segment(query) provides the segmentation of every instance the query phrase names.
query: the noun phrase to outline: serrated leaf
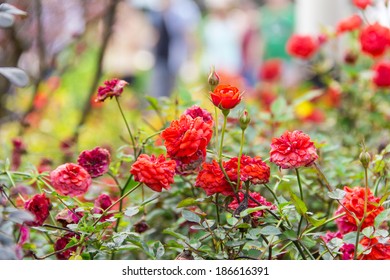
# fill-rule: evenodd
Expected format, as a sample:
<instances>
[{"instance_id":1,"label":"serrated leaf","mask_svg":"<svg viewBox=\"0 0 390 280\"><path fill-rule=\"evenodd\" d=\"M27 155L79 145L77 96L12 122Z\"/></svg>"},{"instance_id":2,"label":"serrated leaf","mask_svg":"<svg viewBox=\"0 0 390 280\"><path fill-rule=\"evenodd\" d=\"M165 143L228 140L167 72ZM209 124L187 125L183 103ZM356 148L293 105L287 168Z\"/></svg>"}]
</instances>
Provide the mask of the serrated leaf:
<instances>
[{"instance_id":1,"label":"serrated leaf","mask_svg":"<svg viewBox=\"0 0 390 280\"><path fill-rule=\"evenodd\" d=\"M190 206L196 205L198 204L196 200L193 198L187 198L183 200L178 203L177 208L180 208Z\"/></svg>"},{"instance_id":2,"label":"serrated leaf","mask_svg":"<svg viewBox=\"0 0 390 280\"><path fill-rule=\"evenodd\" d=\"M130 207L125 210L124 213L125 216L131 217L135 215L139 212L139 207L137 206L133 207Z\"/></svg>"},{"instance_id":3,"label":"serrated leaf","mask_svg":"<svg viewBox=\"0 0 390 280\"><path fill-rule=\"evenodd\" d=\"M260 230L260 233L264 235L280 235L281 233L280 229L274 226L266 226Z\"/></svg>"},{"instance_id":4,"label":"serrated leaf","mask_svg":"<svg viewBox=\"0 0 390 280\"><path fill-rule=\"evenodd\" d=\"M26 73L22 70L18 68L14 67L0 67L0 74L7 78L11 83L18 87L24 87L28 85L29 81L29 79Z\"/></svg>"},{"instance_id":5,"label":"serrated leaf","mask_svg":"<svg viewBox=\"0 0 390 280\"><path fill-rule=\"evenodd\" d=\"M198 215L191 211L185 210L183 210L182 213L183 218L188 221L190 222L194 222L198 224L201 222L201 218Z\"/></svg>"},{"instance_id":6,"label":"serrated leaf","mask_svg":"<svg viewBox=\"0 0 390 280\"><path fill-rule=\"evenodd\" d=\"M333 190L335 191L329 192L326 194L332 199L339 200L343 199L346 193L345 191L338 189Z\"/></svg>"},{"instance_id":7,"label":"serrated leaf","mask_svg":"<svg viewBox=\"0 0 390 280\"><path fill-rule=\"evenodd\" d=\"M308 210L307 207L303 201L297 196L294 193L290 192L291 199L296 208L297 212L302 216L306 214L307 210Z\"/></svg>"},{"instance_id":8,"label":"serrated leaf","mask_svg":"<svg viewBox=\"0 0 390 280\"><path fill-rule=\"evenodd\" d=\"M379 228L385 221L389 221L390 219L390 209L386 209L376 216L374 223L374 227L377 228Z\"/></svg>"}]
</instances>

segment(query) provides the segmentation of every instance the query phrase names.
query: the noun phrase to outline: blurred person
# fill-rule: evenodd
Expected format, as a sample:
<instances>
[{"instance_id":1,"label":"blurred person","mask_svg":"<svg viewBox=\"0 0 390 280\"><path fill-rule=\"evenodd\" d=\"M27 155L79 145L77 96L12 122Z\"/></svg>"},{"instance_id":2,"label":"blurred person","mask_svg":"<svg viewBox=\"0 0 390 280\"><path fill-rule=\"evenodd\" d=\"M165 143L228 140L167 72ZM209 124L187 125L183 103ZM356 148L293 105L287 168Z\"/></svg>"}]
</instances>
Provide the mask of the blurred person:
<instances>
[{"instance_id":1,"label":"blurred person","mask_svg":"<svg viewBox=\"0 0 390 280\"><path fill-rule=\"evenodd\" d=\"M198 25L200 18L200 12L198 7L193 0L162 0L160 3L160 10L151 12L151 20L154 26L158 36L156 44L154 48L155 64L152 73L150 94L155 97L168 97L174 89L181 68L185 61L190 57L191 47L189 38Z\"/></svg>"},{"instance_id":2,"label":"blurred person","mask_svg":"<svg viewBox=\"0 0 390 280\"><path fill-rule=\"evenodd\" d=\"M244 27L242 13L235 13L236 10L232 10L234 1L228 0L207 0L206 3L209 13L204 19L202 26L202 40L203 46L202 67L204 72L207 74L211 66L215 67L219 73L222 72L228 73L233 76L240 74L242 69L241 46L241 40Z\"/></svg>"},{"instance_id":3,"label":"blurred person","mask_svg":"<svg viewBox=\"0 0 390 280\"><path fill-rule=\"evenodd\" d=\"M262 56L261 33L259 27L257 23L260 16L258 7L253 0L244 0L241 7L245 15L245 27L242 38L241 43L242 68L241 72L248 86L254 86L257 81L257 73L260 66Z\"/></svg>"},{"instance_id":4,"label":"blurred person","mask_svg":"<svg viewBox=\"0 0 390 280\"><path fill-rule=\"evenodd\" d=\"M260 18L259 23L262 41L263 50L262 55L262 59L264 62L277 59L282 61L282 66L281 83L286 86L293 86L299 78L293 63L291 62L291 58L286 51L286 45L289 38L294 33L295 25L295 13L293 1L289 0L265 0L265 4L260 8Z\"/></svg>"}]
</instances>

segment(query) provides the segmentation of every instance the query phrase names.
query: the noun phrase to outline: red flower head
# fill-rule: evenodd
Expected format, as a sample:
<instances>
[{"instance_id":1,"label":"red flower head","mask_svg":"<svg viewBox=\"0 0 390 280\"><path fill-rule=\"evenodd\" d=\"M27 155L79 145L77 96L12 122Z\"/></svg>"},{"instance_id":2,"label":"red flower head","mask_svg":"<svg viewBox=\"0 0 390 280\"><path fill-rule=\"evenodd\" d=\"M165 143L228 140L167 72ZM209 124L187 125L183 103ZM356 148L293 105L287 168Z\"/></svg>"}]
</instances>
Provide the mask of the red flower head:
<instances>
[{"instance_id":1,"label":"red flower head","mask_svg":"<svg viewBox=\"0 0 390 280\"><path fill-rule=\"evenodd\" d=\"M112 202L110 197L106 194L102 194L98 196L94 203L93 213L98 214L102 214L104 210L105 210L112 205ZM112 214L107 214L109 215L104 215L101 219L101 221L106 221L104 220L108 219L114 215Z\"/></svg>"},{"instance_id":2,"label":"red flower head","mask_svg":"<svg viewBox=\"0 0 390 280\"><path fill-rule=\"evenodd\" d=\"M282 71L282 61L279 59L270 59L265 61L262 65L260 69L259 78L264 81L272 82L276 81L280 78Z\"/></svg>"},{"instance_id":3,"label":"red flower head","mask_svg":"<svg viewBox=\"0 0 390 280\"><path fill-rule=\"evenodd\" d=\"M370 239L366 237L362 237L364 238L359 242L364 246L365 250L366 251L370 253L361 255L359 259L366 260L390 260L390 242L388 241L385 243L380 243L378 239L374 238Z\"/></svg>"},{"instance_id":4,"label":"red flower head","mask_svg":"<svg viewBox=\"0 0 390 280\"><path fill-rule=\"evenodd\" d=\"M24 208L30 212L35 216L35 220L31 222L26 222L27 225L32 226L42 226L44 222L47 218L49 215L49 211L51 207L50 200L48 199L44 193L42 194L37 194L35 195L30 199L25 202Z\"/></svg>"},{"instance_id":5,"label":"red flower head","mask_svg":"<svg viewBox=\"0 0 390 280\"><path fill-rule=\"evenodd\" d=\"M386 50L390 43L390 30L386 27L383 26L378 23L376 23L366 27L362 30L360 34L360 38L361 50L365 53L375 57L381 56Z\"/></svg>"},{"instance_id":6,"label":"red flower head","mask_svg":"<svg viewBox=\"0 0 390 280\"><path fill-rule=\"evenodd\" d=\"M242 93L239 92L238 88L228 85L218 85L214 90L213 92L210 92L211 100L213 104L217 107L222 110L228 110L232 109L237 106L240 102L242 98Z\"/></svg>"},{"instance_id":7,"label":"red flower head","mask_svg":"<svg viewBox=\"0 0 390 280\"><path fill-rule=\"evenodd\" d=\"M130 172L134 175L134 179L139 182L142 182L153 190L157 192L161 192L163 188L168 190L170 188L170 184L174 182L175 169L176 165L175 160L166 160L164 156L160 155L157 159L154 155L149 156L145 154L141 154L138 158L136 162L132 166Z\"/></svg>"},{"instance_id":8,"label":"red flower head","mask_svg":"<svg viewBox=\"0 0 390 280\"><path fill-rule=\"evenodd\" d=\"M360 28L361 27L363 22L360 16L356 14L355 14L339 22L336 29L338 34L340 34L344 32L349 32Z\"/></svg>"},{"instance_id":9,"label":"red flower head","mask_svg":"<svg viewBox=\"0 0 390 280\"><path fill-rule=\"evenodd\" d=\"M12 161L11 170L17 170L20 166L22 162L22 155L27 153L26 145L21 138L14 138L12 141L13 148L12 151Z\"/></svg>"},{"instance_id":10,"label":"red flower head","mask_svg":"<svg viewBox=\"0 0 390 280\"><path fill-rule=\"evenodd\" d=\"M261 184L269 182L270 172L270 168L262 161L260 157L256 157L252 158L243 154L241 158L240 169L240 180L243 182L249 181L253 184ZM226 171L231 181L235 182L237 181L238 165L238 159L239 158L235 157L226 162L223 164Z\"/></svg>"},{"instance_id":11,"label":"red flower head","mask_svg":"<svg viewBox=\"0 0 390 280\"><path fill-rule=\"evenodd\" d=\"M270 155L270 161L274 163L283 169L299 168L299 167L311 165L318 157L315 147L309 136L301 131L296 130L292 132L287 131L279 138L274 138L272 139Z\"/></svg>"},{"instance_id":12,"label":"red flower head","mask_svg":"<svg viewBox=\"0 0 390 280\"><path fill-rule=\"evenodd\" d=\"M104 174L108 171L110 162L110 155L109 151L105 149L100 147L97 147L91 150L86 150L81 153L78 158L78 164L84 168L90 174L92 178L98 177Z\"/></svg>"},{"instance_id":13,"label":"red flower head","mask_svg":"<svg viewBox=\"0 0 390 280\"><path fill-rule=\"evenodd\" d=\"M200 157L204 159L206 155L206 148L212 137L212 121L205 122L203 117L198 117L194 118L189 115L182 115L179 120L172 121L171 125L162 132L161 136L165 141L165 147L170 158L177 160L185 164L192 163L199 160Z\"/></svg>"},{"instance_id":14,"label":"red flower head","mask_svg":"<svg viewBox=\"0 0 390 280\"><path fill-rule=\"evenodd\" d=\"M104 82L105 86L101 86L98 88L98 92L97 97L94 102L104 102L107 98L111 98L115 96L119 96L118 97L122 94L124 86L128 84L126 81L117 79L111 79L113 80L108 80Z\"/></svg>"},{"instance_id":15,"label":"red flower head","mask_svg":"<svg viewBox=\"0 0 390 280\"><path fill-rule=\"evenodd\" d=\"M74 236L77 239L81 238L77 235L73 233L67 233L62 237L57 240L54 245L54 251L59 251L65 248ZM66 250L56 254L57 259L62 260L68 260L75 251L76 251L77 247L77 245Z\"/></svg>"},{"instance_id":16,"label":"red flower head","mask_svg":"<svg viewBox=\"0 0 390 280\"><path fill-rule=\"evenodd\" d=\"M213 120L212 116L207 110L203 109L198 106L194 105L186 110L184 113L184 115L186 115L190 116L194 119L198 118L196 117L201 117L204 121L204 122L213 124Z\"/></svg>"},{"instance_id":17,"label":"red flower head","mask_svg":"<svg viewBox=\"0 0 390 280\"><path fill-rule=\"evenodd\" d=\"M314 55L317 50L319 46L318 41L311 36L305 35L301 35L293 34L289 39L287 43L286 48L287 53L294 57L304 59L309 59Z\"/></svg>"},{"instance_id":18,"label":"red flower head","mask_svg":"<svg viewBox=\"0 0 390 280\"><path fill-rule=\"evenodd\" d=\"M383 61L376 63L373 67L374 74L373 78L373 82L376 86L381 87L389 87L390 85L390 62L388 61Z\"/></svg>"},{"instance_id":19,"label":"red flower head","mask_svg":"<svg viewBox=\"0 0 390 280\"><path fill-rule=\"evenodd\" d=\"M350 188L345 185L344 190L346 193L342 201L343 207L341 205L335 213L337 215L346 212L345 208L356 215L356 217L360 220L363 218L364 212L365 188L361 187ZM382 206L378 206L380 199L374 196L370 190L368 190L367 216L364 221L361 228L363 229L370 226L374 226L374 221L377 215L381 213L385 208ZM357 225L355 220L353 216L347 212L345 215L337 219L336 223L341 233L345 234L349 232L357 230Z\"/></svg>"},{"instance_id":20,"label":"red flower head","mask_svg":"<svg viewBox=\"0 0 390 280\"><path fill-rule=\"evenodd\" d=\"M220 193L226 196L230 196L234 194L232 187L229 183L225 178L223 173L218 163L214 159L211 163L203 163L202 169L198 174L195 185L201 188L205 191L207 196L210 196L216 193Z\"/></svg>"},{"instance_id":21,"label":"red flower head","mask_svg":"<svg viewBox=\"0 0 390 280\"><path fill-rule=\"evenodd\" d=\"M57 167L56 169L51 172L50 176L53 187L62 195L71 197L81 195L86 193L88 189L92 182L91 176L89 174L84 168L79 165L71 163L67 163Z\"/></svg>"},{"instance_id":22,"label":"red flower head","mask_svg":"<svg viewBox=\"0 0 390 280\"><path fill-rule=\"evenodd\" d=\"M368 6L372 4L372 0L353 0L353 3L357 8L365 10L367 6Z\"/></svg>"},{"instance_id":23,"label":"red flower head","mask_svg":"<svg viewBox=\"0 0 390 280\"><path fill-rule=\"evenodd\" d=\"M275 210L277 208L270 202L269 202L263 197L258 193L254 192L249 192L248 203L247 209L248 208L253 208L261 206L266 206L270 207L271 210ZM235 210L239 207L239 203L238 203L236 198L234 198L234 199L228 206L230 209ZM260 210L252 213L251 214L252 217L261 217L265 214L263 210ZM241 191L239 194L240 201L241 203L244 199L244 195Z\"/></svg>"}]
</instances>

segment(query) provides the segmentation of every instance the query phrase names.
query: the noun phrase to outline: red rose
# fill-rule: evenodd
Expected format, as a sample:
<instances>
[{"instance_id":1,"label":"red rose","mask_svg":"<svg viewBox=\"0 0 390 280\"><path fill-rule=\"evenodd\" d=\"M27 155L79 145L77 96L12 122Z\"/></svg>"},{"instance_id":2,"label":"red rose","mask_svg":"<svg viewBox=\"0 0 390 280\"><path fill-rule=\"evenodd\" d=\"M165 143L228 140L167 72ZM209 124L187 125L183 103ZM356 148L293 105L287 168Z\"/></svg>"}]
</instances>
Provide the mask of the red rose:
<instances>
[{"instance_id":1,"label":"red rose","mask_svg":"<svg viewBox=\"0 0 390 280\"><path fill-rule=\"evenodd\" d=\"M94 203L93 213L98 214L102 214L104 210L105 210L112 205L112 202L110 197L106 194L102 194L98 196ZM109 215L105 215L99 220L104 221L107 219L108 219L114 215L112 214L107 214Z\"/></svg>"},{"instance_id":2,"label":"red rose","mask_svg":"<svg viewBox=\"0 0 390 280\"><path fill-rule=\"evenodd\" d=\"M366 260L390 260L390 242L388 241L384 243L380 243L378 239L374 238L370 239L366 237L362 237L364 238L360 241L360 243L365 249L365 251L369 252L368 254L364 254L360 255L359 259Z\"/></svg>"},{"instance_id":3,"label":"red rose","mask_svg":"<svg viewBox=\"0 0 390 280\"><path fill-rule=\"evenodd\" d=\"M117 79L111 79L113 80L108 80L104 82L104 86L100 86L98 89L97 97L94 102L104 102L107 98L111 98L115 96L119 96L122 94L124 86L128 84L126 81Z\"/></svg>"},{"instance_id":4,"label":"red rose","mask_svg":"<svg viewBox=\"0 0 390 280\"><path fill-rule=\"evenodd\" d=\"M336 29L338 34L340 34L344 32L347 32L355 30L360 28L363 22L360 16L356 14L354 15L352 15L352 16L340 21L338 24Z\"/></svg>"},{"instance_id":5,"label":"red rose","mask_svg":"<svg viewBox=\"0 0 390 280\"><path fill-rule=\"evenodd\" d=\"M157 192L161 192L163 188L168 190L170 188L170 184L174 182L175 169L176 165L175 160L166 160L163 154L156 158L154 155L149 156L145 154L141 154L131 168L130 173L134 175L135 181L144 183L148 187Z\"/></svg>"},{"instance_id":6,"label":"red rose","mask_svg":"<svg viewBox=\"0 0 390 280\"><path fill-rule=\"evenodd\" d=\"M213 130L212 123L212 119L206 122L204 119L207 115L193 118L192 116L185 114L178 120L172 121L170 126L161 133L161 137L165 140L164 144L167 150L168 156L172 159L179 161L183 164L191 164L200 160L202 162L206 155L206 148L211 139Z\"/></svg>"},{"instance_id":7,"label":"red rose","mask_svg":"<svg viewBox=\"0 0 390 280\"><path fill-rule=\"evenodd\" d=\"M49 211L51 207L50 200L46 197L45 193L41 194L37 194L35 195L30 199L25 202L24 208L30 212L35 216L35 220L31 222L26 222L27 225L32 226L42 226L44 222L47 218L49 215Z\"/></svg>"},{"instance_id":8,"label":"red rose","mask_svg":"<svg viewBox=\"0 0 390 280\"><path fill-rule=\"evenodd\" d=\"M262 161L260 157L256 157L252 158L243 154L241 158L240 169L240 180L243 182L249 181L253 184L260 184L267 183L269 180L270 172L270 168ZM231 181L235 182L237 181L238 165L238 158L234 157L228 161L223 163L223 165Z\"/></svg>"},{"instance_id":9,"label":"red rose","mask_svg":"<svg viewBox=\"0 0 390 280\"><path fill-rule=\"evenodd\" d=\"M109 151L105 149L100 147L97 147L91 150L86 150L81 153L78 158L78 164L84 168L90 174L92 178L98 177L104 174L108 171L110 162L110 155Z\"/></svg>"},{"instance_id":10,"label":"red rose","mask_svg":"<svg viewBox=\"0 0 390 280\"><path fill-rule=\"evenodd\" d=\"M203 163L202 169L198 174L196 181L195 186L201 188L205 191L207 196L210 196L216 193L220 193L226 196L230 196L234 194L233 188L226 179L218 163L214 160L210 163Z\"/></svg>"},{"instance_id":11,"label":"red rose","mask_svg":"<svg viewBox=\"0 0 390 280\"><path fill-rule=\"evenodd\" d=\"M301 35L293 34L289 39L287 43L286 48L287 53L294 57L304 59L309 59L314 55L317 50L319 46L318 41L313 38L312 36L305 35Z\"/></svg>"},{"instance_id":12,"label":"red rose","mask_svg":"<svg viewBox=\"0 0 390 280\"><path fill-rule=\"evenodd\" d=\"M339 206L338 210L334 213L337 215L346 212L345 208L346 209L355 214L358 219L361 220L364 214L364 204L366 188L360 187L350 188L345 185L344 190L346 193L342 201L343 207ZM378 206L380 199L374 196L370 190L368 190L367 215L362 225L361 229L374 225L374 221L377 215L378 215L384 210L384 206ZM353 216L347 212L345 215L337 219L336 223L341 233L345 234L349 232L357 230L357 225L355 220Z\"/></svg>"},{"instance_id":13,"label":"red rose","mask_svg":"<svg viewBox=\"0 0 390 280\"><path fill-rule=\"evenodd\" d=\"M386 27L383 26L378 23L376 23L366 27L361 31L360 36L361 50L365 53L373 56L374 57L381 56L386 50L390 43L390 30Z\"/></svg>"},{"instance_id":14,"label":"red rose","mask_svg":"<svg viewBox=\"0 0 390 280\"><path fill-rule=\"evenodd\" d=\"M84 168L79 165L71 163L67 163L57 167L56 169L51 172L50 176L53 187L62 195L71 197L81 195L87 192L88 189L92 182L91 176L89 174Z\"/></svg>"},{"instance_id":15,"label":"red rose","mask_svg":"<svg viewBox=\"0 0 390 280\"><path fill-rule=\"evenodd\" d=\"M372 1L373 0L353 0L353 3L357 8L365 10L368 5L371 5Z\"/></svg>"},{"instance_id":16,"label":"red rose","mask_svg":"<svg viewBox=\"0 0 390 280\"><path fill-rule=\"evenodd\" d=\"M222 110L227 110L232 109L237 106L240 102L242 98L242 93L239 92L238 88L228 85L218 85L214 90L213 92L210 92L211 100L213 104L217 107Z\"/></svg>"},{"instance_id":17,"label":"red rose","mask_svg":"<svg viewBox=\"0 0 390 280\"><path fill-rule=\"evenodd\" d=\"M308 166L312 164L318 157L315 147L309 136L301 131L296 130L292 132L287 131L279 138L274 138L272 139L270 155L270 161L276 164L281 168L285 169L298 168L304 166Z\"/></svg>"},{"instance_id":18,"label":"red rose","mask_svg":"<svg viewBox=\"0 0 390 280\"><path fill-rule=\"evenodd\" d=\"M265 61L262 65L260 69L259 77L260 79L265 81L272 82L277 80L280 78L282 70L282 61L279 59L270 59Z\"/></svg>"},{"instance_id":19,"label":"red rose","mask_svg":"<svg viewBox=\"0 0 390 280\"><path fill-rule=\"evenodd\" d=\"M77 235L73 233L67 233L62 237L57 240L54 245L54 249L55 251L59 251L65 248L71 240L73 238L79 239L81 238ZM73 246L75 247L70 247L70 248L64 251L57 253L56 254L57 259L62 260L67 260L71 257L72 253L76 252L77 246Z\"/></svg>"},{"instance_id":20,"label":"red rose","mask_svg":"<svg viewBox=\"0 0 390 280\"><path fill-rule=\"evenodd\" d=\"M374 71L373 82L376 86L381 87L389 87L390 85L390 62L388 61L381 61L374 65L373 70Z\"/></svg>"}]
</instances>

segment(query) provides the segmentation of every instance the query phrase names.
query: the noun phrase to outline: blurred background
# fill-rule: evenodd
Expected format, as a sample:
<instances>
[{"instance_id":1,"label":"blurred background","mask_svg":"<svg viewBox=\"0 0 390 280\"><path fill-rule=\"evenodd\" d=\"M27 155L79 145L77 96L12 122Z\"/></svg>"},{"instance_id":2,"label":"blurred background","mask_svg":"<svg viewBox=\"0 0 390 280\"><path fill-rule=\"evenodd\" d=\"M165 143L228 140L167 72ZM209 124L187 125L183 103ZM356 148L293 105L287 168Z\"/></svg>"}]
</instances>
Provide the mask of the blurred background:
<instances>
[{"instance_id":1,"label":"blurred background","mask_svg":"<svg viewBox=\"0 0 390 280\"><path fill-rule=\"evenodd\" d=\"M245 100L252 112L261 114L259 121L269 121L271 105L279 96L300 96L302 82L308 82L304 92L315 89L324 89L328 106L336 106L339 90L337 83L319 81L317 75L312 73L310 63L292 59L285 51L285 44L293 33L307 34L321 38L334 30L336 23L353 13L360 13L349 0L153 0L30 0L0 1L11 4L26 12L28 16L16 16L12 27L0 29L0 67L16 66L24 70L30 78L29 86L21 89L13 87L6 79L0 76L0 158L8 157L16 149L28 155L30 162L37 163L47 159L56 161L85 149L105 145L117 148L128 143L120 136L125 134L125 128L114 102L94 103L96 89L103 81L114 77L126 80L129 84L121 98L128 119L140 138L159 130L188 106L196 104L211 108L207 98L208 91L207 76L213 66L221 77L221 83L230 83L245 92ZM326 131L335 122L310 102L302 102L292 111L293 119L300 121L299 127ZM344 59L345 52L350 46L347 38L341 37L325 46L324 51L328 53L324 69L330 69ZM261 72L267 61L275 61L270 67L280 69L281 73L277 83L271 83ZM375 15L387 22L383 0L367 8L365 16ZM268 144L271 135L263 135Z\"/></svg>"}]
</instances>

